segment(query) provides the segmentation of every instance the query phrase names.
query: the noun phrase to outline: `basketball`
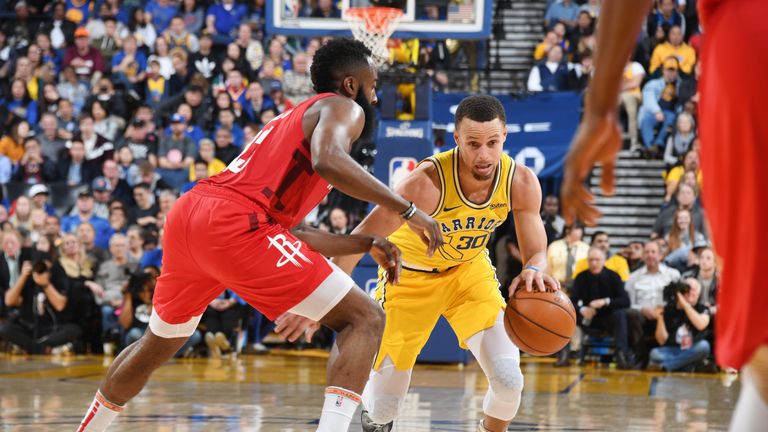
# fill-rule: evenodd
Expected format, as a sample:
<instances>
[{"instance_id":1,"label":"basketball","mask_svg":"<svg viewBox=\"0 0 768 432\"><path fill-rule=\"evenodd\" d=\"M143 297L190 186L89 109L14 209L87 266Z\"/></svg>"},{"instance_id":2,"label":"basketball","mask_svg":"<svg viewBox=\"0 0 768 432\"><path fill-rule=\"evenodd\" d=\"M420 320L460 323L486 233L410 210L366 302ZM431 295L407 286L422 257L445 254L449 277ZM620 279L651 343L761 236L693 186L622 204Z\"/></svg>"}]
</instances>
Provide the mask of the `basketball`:
<instances>
[{"instance_id":1,"label":"basketball","mask_svg":"<svg viewBox=\"0 0 768 432\"><path fill-rule=\"evenodd\" d=\"M529 292L524 289L518 289L506 305L504 323L506 331L510 338L522 351L535 356L545 356L553 354L561 350L569 341L574 332L576 325L576 317L575 310L569 298L561 291L542 292L538 291Z\"/></svg>"}]
</instances>

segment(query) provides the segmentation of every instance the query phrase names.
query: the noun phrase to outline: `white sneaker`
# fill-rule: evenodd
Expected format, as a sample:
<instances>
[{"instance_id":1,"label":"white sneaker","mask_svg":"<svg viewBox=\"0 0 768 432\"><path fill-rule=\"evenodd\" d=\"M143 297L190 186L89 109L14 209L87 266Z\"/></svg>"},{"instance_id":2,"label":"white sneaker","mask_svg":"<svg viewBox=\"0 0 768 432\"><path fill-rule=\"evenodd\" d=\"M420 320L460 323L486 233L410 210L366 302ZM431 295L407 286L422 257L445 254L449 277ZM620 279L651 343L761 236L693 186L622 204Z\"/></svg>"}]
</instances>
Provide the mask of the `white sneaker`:
<instances>
[{"instance_id":1,"label":"white sneaker","mask_svg":"<svg viewBox=\"0 0 768 432\"><path fill-rule=\"evenodd\" d=\"M107 342L103 344L103 354L106 356L114 356L115 344L111 342Z\"/></svg>"}]
</instances>

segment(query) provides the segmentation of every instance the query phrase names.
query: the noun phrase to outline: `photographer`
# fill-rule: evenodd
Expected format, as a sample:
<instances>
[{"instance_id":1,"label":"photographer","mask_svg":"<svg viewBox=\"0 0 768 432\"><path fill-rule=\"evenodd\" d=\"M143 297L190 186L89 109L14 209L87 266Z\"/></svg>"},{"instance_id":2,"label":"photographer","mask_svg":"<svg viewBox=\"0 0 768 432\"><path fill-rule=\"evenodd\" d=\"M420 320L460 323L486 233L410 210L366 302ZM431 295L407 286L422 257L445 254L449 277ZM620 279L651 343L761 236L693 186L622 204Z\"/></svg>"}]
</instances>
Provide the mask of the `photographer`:
<instances>
[{"instance_id":1,"label":"photographer","mask_svg":"<svg viewBox=\"0 0 768 432\"><path fill-rule=\"evenodd\" d=\"M651 350L650 357L651 363L666 371L693 371L697 363L707 358L710 352L710 345L706 338L706 331L710 323L709 310L698 302L701 291L700 283L694 278L688 278L681 282L674 282L664 287L664 298L667 306L656 308L657 317L655 337L660 346Z\"/></svg>"},{"instance_id":2,"label":"photographer","mask_svg":"<svg viewBox=\"0 0 768 432\"><path fill-rule=\"evenodd\" d=\"M40 255L33 264L28 260L23 262L19 277L14 286L5 293L5 302L9 308L18 308L12 311L10 320L0 326L0 336L19 346L29 354L49 354L52 349L75 341L81 336L81 330L78 326L71 324L64 313L68 302L67 291L68 287L65 273L59 264L52 265Z\"/></svg>"}]
</instances>

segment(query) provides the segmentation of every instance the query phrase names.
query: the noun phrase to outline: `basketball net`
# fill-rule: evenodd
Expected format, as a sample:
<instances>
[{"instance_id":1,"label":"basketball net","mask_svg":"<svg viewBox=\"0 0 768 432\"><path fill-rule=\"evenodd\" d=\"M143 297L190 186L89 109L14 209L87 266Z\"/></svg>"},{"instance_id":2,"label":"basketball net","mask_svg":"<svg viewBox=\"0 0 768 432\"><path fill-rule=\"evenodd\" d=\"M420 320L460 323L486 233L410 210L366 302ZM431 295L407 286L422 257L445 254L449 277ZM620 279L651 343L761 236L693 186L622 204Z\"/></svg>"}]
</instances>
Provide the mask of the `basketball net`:
<instances>
[{"instance_id":1,"label":"basketball net","mask_svg":"<svg viewBox=\"0 0 768 432\"><path fill-rule=\"evenodd\" d=\"M389 60L389 51L387 47L387 41L394 31L403 15L403 10L395 8L381 7L353 7L346 10L345 19L350 25L354 38L364 44L371 50L374 60L379 67Z\"/></svg>"}]
</instances>

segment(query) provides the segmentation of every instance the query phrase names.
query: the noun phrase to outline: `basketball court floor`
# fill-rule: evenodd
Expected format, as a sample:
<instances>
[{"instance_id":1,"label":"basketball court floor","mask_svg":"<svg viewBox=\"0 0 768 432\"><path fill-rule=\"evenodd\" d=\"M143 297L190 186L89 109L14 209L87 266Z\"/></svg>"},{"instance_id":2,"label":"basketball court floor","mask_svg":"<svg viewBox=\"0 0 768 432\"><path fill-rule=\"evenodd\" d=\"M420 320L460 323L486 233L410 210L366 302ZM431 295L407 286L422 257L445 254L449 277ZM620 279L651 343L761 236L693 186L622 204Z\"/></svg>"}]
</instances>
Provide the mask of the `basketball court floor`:
<instances>
[{"instance_id":1,"label":"basketball court floor","mask_svg":"<svg viewBox=\"0 0 768 432\"><path fill-rule=\"evenodd\" d=\"M263 356L243 356L233 360L185 359L172 361L158 370L145 390L131 402L112 427L112 431L215 431L294 432L315 430L321 406L325 377L325 359L321 353L316 356L273 354ZM519 413L509 430L522 431L725 431L740 389L736 375L678 374L625 371L594 365L561 369L552 367L550 359L523 358L523 367L526 384ZM0 354L0 431L72 431L80 421L111 359L99 357L25 357ZM418 365L413 377L412 389L395 430L401 432L442 431L474 431L479 420L487 382L475 363L465 366ZM358 416L349 431L361 431Z\"/></svg>"}]
</instances>

